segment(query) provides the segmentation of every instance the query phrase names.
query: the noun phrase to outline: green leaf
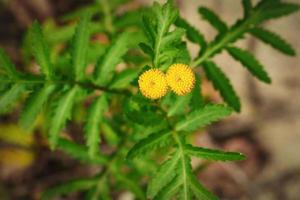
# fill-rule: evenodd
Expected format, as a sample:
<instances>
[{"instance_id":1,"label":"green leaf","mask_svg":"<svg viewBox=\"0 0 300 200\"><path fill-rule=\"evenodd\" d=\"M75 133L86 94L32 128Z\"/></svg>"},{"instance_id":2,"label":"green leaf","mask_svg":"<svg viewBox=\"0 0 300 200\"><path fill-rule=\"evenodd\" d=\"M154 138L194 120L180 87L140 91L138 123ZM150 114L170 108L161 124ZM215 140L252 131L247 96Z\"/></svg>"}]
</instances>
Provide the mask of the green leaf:
<instances>
[{"instance_id":1,"label":"green leaf","mask_svg":"<svg viewBox=\"0 0 300 200\"><path fill-rule=\"evenodd\" d=\"M89 14L85 14L80 20L75 32L72 42L72 63L74 70L75 77L76 81L80 81L84 79L85 74L85 70L87 59L87 53L89 42L90 30L89 26L90 18L91 17Z\"/></svg>"},{"instance_id":2,"label":"green leaf","mask_svg":"<svg viewBox=\"0 0 300 200\"><path fill-rule=\"evenodd\" d=\"M242 2L244 13L244 18L249 17L251 12L252 12L252 5L251 0L242 0Z\"/></svg>"},{"instance_id":3,"label":"green leaf","mask_svg":"<svg viewBox=\"0 0 300 200\"><path fill-rule=\"evenodd\" d=\"M179 162L180 154L177 152L175 152L175 153L171 155L171 158L164 162L158 169L154 175L155 176L152 176L151 180L148 185L147 191L147 195L148 199L153 199L157 194L160 190L167 191L162 189L169 184L176 176L176 173L174 173L177 168L178 162Z\"/></svg>"},{"instance_id":4,"label":"green leaf","mask_svg":"<svg viewBox=\"0 0 300 200\"><path fill-rule=\"evenodd\" d=\"M244 158L246 157L242 154L237 152L226 152L218 150L209 149L200 147L194 147L190 145L186 145L185 148L185 152L190 155L193 156L204 159L218 161L238 161L246 159Z\"/></svg>"},{"instance_id":5,"label":"green leaf","mask_svg":"<svg viewBox=\"0 0 300 200\"><path fill-rule=\"evenodd\" d=\"M205 40L203 34L194 27L188 23L185 19L178 17L175 23L175 25L178 27L184 28L186 31L186 35L189 41L194 42L192 43L200 44L201 48L206 48L206 44L207 45Z\"/></svg>"},{"instance_id":6,"label":"green leaf","mask_svg":"<svg viewBox=\"0 0 300 200\"><path fill-rule=\"evenodd\" d=\"M295 51L290 44L283 39L278 35L273 32L266 30L262 28L254 28L250 30L250 33L254 36L267 44L271 45L274 48L285 54L292 56L294 56L296 55Z\"/></svg>"},{"instance_id":7,"label":"green leaf","mask_svg":"<svg viewBox=\"0 0 300 200\"><path fill-rule=\"evenodd\" d=\"M82 191L90 189L92 187L98 183L98 180L96 179L75 179L61 184L53 187L49 189L42 193L42 198L40 199L44 200L53 199L53 197L59 196L71 193L77 191Z\"/></svg>"},{"instance_id":8,"label":"green leaf","mask_svg":"<svg viewBox=\"0 0 300 200\"><path fill-rule=\"evenodd\" d=\"M75 98L80 89L78 86L75 86L70 89L68 89L66 93L55 102L55 106L53 114L51 117L50 122L49 133L49 137L52 150L53 148L54 150L56 146L59 138L59 134L61 130L65 125L68 119L70 118L72 109L75 101Z\"/></svg>"},{"instance_id":9,"label":"green leaf","mask_svg":"<svg viewBox=\"0 0 300 200\"><path fill-rule=\"evenodd\" d=\"M141 156L148 152L157 148L165 146L170 143L171 137L171 132L167 131L163 131L165 132L160 132L149 135L147 138L143 139L133 146L130 150L127 155L127 159L132 159L138 156Z\"/></svg>"},{"instance_id":10,"label":"green leaf","mask_svg":"<svg viewBox=\"0 0 300 200\"><path fill-rule=\"evenodd\" d=\"M94 100L93 104L90 106L89 110L86 124L85 128L86 134L86 144L87 142L89 156L92 158L96 156L99 150L100 136L100 124L104 119L104 112L107 111L108 107L108 103L107 96L104 92L101 96Z\"/></svg>"},{"instance_id":11,"label":"green leaf","mask_svg":"<svg viewBox=\"0 0 300 200\"><path fill-rule=\"evenodd\" d=\"M189 181L190 187L193 192L193 193L197 199L206 200L218 200L218 198L210 192L201 184L199 182L195 176L191 176L189 179Z\"/></svg>"},{"instance_id":12,"label":"green leaf","mask_svg":"<svg viewBox=\"0 0 300 200\"><path fill-rule=\"evenodd\" d=\"M50 95L54 92L55 88L55 85L45 85L44 87L38 90L34 91L26 101L25 105L20 117L20 123L22 127L26 129L30 129L33 126L39 112L41 112L43 106L48 99Z\"/></svg>"},{"instance_id":13,"label":"green leaf","mask_svg":"<svg viewBox=\"0 0 300 200\"><path fill-rule=\"evenodd\" d=\"M176 98L172 105L169 109L167 114L169 118L170 117L176 115L183 114L191 99L192 95L192 93L189 93L189 94L182 96L176 96Z\"/></svg>"},{"instance_id":14,"label":"green leaf","mask_svg":"<svg viewBox=\"0 0 300 200\"><path fill-rule=\"evenodd\" d=\"M299 10L300 6L297 4L289 3L285 3L278 1L275 2L271 1L266 1L258 5L257 8L258 9L260 10L260 21L264 21L266 20L273 19L285 16L293 13Z\"/></svg>"},{"instance_id":15,"label":"green leaf","mask_svg":"<svg viewBox=\"0 0 300 200\"><path fill-rule=\"evenodd\" d=\"M177 43L181 41L181 37L185 34L185 29L179 28L178 28L173 31L166 34L162 39L161 44L161 48L162 46L164 50L165 49L173 46L175 42L176 43Z\"/></svg>"},{"instance_id":16,"label":"green leaf","mask_svg":"<svg viewBox=\"0 0 300 200\"><path fill-rule=\"evenodd\" d=\"M120 141L120 137L119 137L117 132L114 130L112 126L111 127L107 121L100 124L102 125L100 127L103 134L103 136L105 140L107 143L108 144L112 146L117 146L117 143L118 145Z\"/></svg>"},{"instance_id":17,"label":"green leaf","mask_svg":"<svg viewBox=\"0 0 300 200\"><path fill-rule=\"evenodd\" d=\"M26 88L24 84L14 84L11 88L2 95L0 97L0 114L6 113L6 112L10 110L15 103L17 103L18 100L24 92L25 92Z\"/></svg>"},{"instance_id":18,"label":"green leaf","mask_svg":"<svg viewBox=\"0 0 300 200\"><path fill-rule=\"evenodd\" d=\"M95 155L92 159L89 155L88 149L83 145L75 144L77 143L61 138L60 137L57 143L58 148L69 155L71 157L84 163L95 164L103 164L107 162L107 158L99 154Z\"/></svg>"},{"instance_id":19,"label":"green leaf","mask_svg":"<svg viewBox=\"0 0 300 200\"><path fill-rule=\"evenodd\" d=\"M201 86L201 80L199 75L198 74L194 74L196 75L195 78L196 76L195 86L192 92L192 97L190 102L191 110L197 110L203 107L204 105L204 100L202 95Z\"/></svg>"},{"instance_id":20,"label":"green leaf","mask_svg":"<svg viewBox=\"0 0 300 200\"><path fill-rule=\"evenodd\" d=\"M118 36L118 37L111 45L106 52L98 61L95 71L95 83L98 85L106 85L111 79L113 75L113 71L115 70L116 65L120 63L123 55L127 52L129 43L130 37L134 37L133 35L127 32L125 32Z\"/></svg>"},{"instance_id":21,"label":"green leaf","mask_svg":"<svg viewBox=\"0 0 300 200\"><path fill-rule=\"evenodd\" d=\"M167 185L155 196L154 200L168 200L172 199L173 196L177 194L182 184L181 178L177 176Z\"/></svg>"},{"instance_id":22,"label":"green leaf","mask_svg":"<svg viewBox=\"0 0 300 200\"><path fill-rule=\"evenodd\" d=\"M7 75L11 78L18 78L18 72L15 67L14 65L9 58L5 52L1 47L0 49L0 69L3 69Z\"/></svg>"},{"instance_id":23,"label":"green leaf","mask_svg":"<svg viewBox=\"0 0 300 200\"><path fill-rule=\"evenodd\" d=\"M135 195L137 199L145 199L145 195L144 192L135 180L130 179L130 177L128 177L120 173L118 173L117 175L116 173L116 178L117 182L121 183L123 187L124 187L133 192Z\"/></svg>"},{"instance_id":24,"label":"green leaf","mask_svg":"<svg viewBox=\"0 0 300 200\"><path fill-rule=\"evenodd\" d=\"M228 30L227 25L211 10L205 7L200 7L198 10L198 12L202 15L203 19L207 20L220 34L223 34L227 32Z\"/></svg>"},{"instance_id":25,"label":"green leaf","mask_svg":"<svg viewBox=\"0 0 300 200\"><path fill-rule=\"evenodd\" d=\"M232 85L231 84L229 79L222 71L214 62L206 61L208 62L203 63L203 67L207 77L210 81L212 81L214 88L219 91L225 102L230 106L236 111L239 112L241 107L239 98L236 93Z\"/></svg>"},{"instance_id":26,"label":"green leaf","mask_svg":"<svg viewBox=\"0 0 300 200\"><path fill-rule=\"evenodd\" d=\"M178 131L193 131L204 126L208 125L213 122L217 121L231 114L233 110L228 107L221 105L207 105L202 109L194 111L187 115L187 117L175 125L175 130Z\"/></svg>"},{"instance_id":27,"label":"green leaf","mask_svg":"<svg viewBox=\"0 0 300 200\"><path fill-rule=\"evenodd\" d=\"M168 2L161 7L158 3L154 3L153 9L153 13L156 18L156 24L157 24L156 28L156 32L154 46L153 45L154 53L154 60L153 62L155 67L159 68L161 66L159 66L161 62L159 58L161 51L165 48L163 42L164 37L168 32L170 27L175 21L178 16L178 9L174 6L172 1L169 0Z\"/></svg>"},{"instance_id":28,"label":"green leaf","mask_svg":"<svg viewBox=\"0 0 300 200\"><path fill-rule=\"evenodd\" d=\"M129 86L130 83L138 77L139 72L137 70L131 69L127 69L125 70L124 70L120 73L116 75L116 76L112 81L109 87L112 89L123 89Z\"/></svg>"},{"instance_id":29,"label":"green leaf","mask_svg":"<svg viewBox=\"0 0 300 200\"><path fill-rule=\"evenodd\" d=\"M45 40L42 30L38 22L36 20L32 25L30 35L31 33L31 40L33 48L32 48L34 56L37 61L37 62L39 65L42 73L45 75L46 79L51 79L49 78L53 77L53 68L52 64L50 60L50 53L48 45Z\"/></svg>"},{"instance_id":30,"label":"green leaf","mask_svg":"<svg viewBox=\"0 0 300 200\"><path fill-rule=\"evenodd\" d=\"M237 61L241 62L241 64L247 68L251 74L260 80L266 83L271 83L271 80L264 68L254 56L249 52L236 47L227 47L226 49L232 57L236 59Z\"/></svg>"}]
</instances>

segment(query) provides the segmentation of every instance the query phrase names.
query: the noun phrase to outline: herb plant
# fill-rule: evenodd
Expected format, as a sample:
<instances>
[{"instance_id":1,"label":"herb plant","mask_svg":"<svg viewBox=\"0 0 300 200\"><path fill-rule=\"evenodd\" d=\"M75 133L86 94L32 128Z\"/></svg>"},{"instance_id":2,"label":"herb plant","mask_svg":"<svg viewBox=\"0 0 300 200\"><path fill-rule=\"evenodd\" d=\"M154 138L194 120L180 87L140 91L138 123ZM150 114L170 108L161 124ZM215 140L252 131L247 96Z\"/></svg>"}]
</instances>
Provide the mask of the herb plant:
<instances>
[{"instance_id":1,"label":"herb plant","mask_svg":"<svg viewBox=\"0 0 300 200\"><path fill-rule=\"evenodd\" d=\"M235 152L226 152L196 146L188 137L210 124L241 110L240 100L228 78L212 59L218 53L225 51L244 66L254 77L265 83L271 83L271 79L261 63L249 52L234 45L236 41L242 39L244 35L249 34L287 55L294 56L295 52L291 46L278 35L261 27L265 21L291 14L299 9L299 5L273 0L262 0L254 6L250 0L241 0L245 15L230 27L221 18L208 8L200 7L197 12L218 31L218 35L209 43L200 32L181 17L177 8L171 0L162 5L154 3L152 7L128 12L120 16L116 14L117 7L125 1L115 0L97 0L90 5L63 17L66 22L79 20L76 26L72 23L58 28L51 22L47 22L42 28L38 22L33 23L25 38L23 48L24 63L31 64L32 56L39 68L39 73L30 73L25 69L21 71L16 68L2 49L0 51L0 79L1 85L0 108L1 114L9 114L18 101L24 102L20 117L20 123L24 128L33 130L35 126L42 126L46 132L50 148L54 150L59 149L75 159L88 164L99 166L99 172L95 176L76 179L54 186L43 193L42 198L47 199L81 190L86 199L111 199L116 191L123 188L132 192L137 199L218 199L198 181L191 165L191 158L218 161L238 161L246 158L243 154ZM219 92L227 105L220 105L209 102L201 95L201 76L195 73L193 69L202 67L206 77ZM68 124L75 122L81 126L85 144L61 133ZM187 41L200 46L199 55L192 59L186 46ZM99 42L92 38L102 36L104 41ZM43 124L37 125L37 118L43 118Z\"/></svg>"}]
</instances>

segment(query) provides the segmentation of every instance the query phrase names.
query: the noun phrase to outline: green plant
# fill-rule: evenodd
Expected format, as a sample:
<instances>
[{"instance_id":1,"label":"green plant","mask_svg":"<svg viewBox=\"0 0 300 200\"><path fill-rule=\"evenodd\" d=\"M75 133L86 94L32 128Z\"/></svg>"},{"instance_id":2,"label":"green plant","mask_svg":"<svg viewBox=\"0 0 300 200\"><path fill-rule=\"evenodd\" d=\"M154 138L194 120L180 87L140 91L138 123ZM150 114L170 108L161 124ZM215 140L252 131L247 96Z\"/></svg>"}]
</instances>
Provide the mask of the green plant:
<instances>
[{"instance_id":1,"label":"green plant","mask_svg":"<svg viewBox=\"0 0 300 200\"><path fill-rule=\"evenodd\" d=\"M87 199L111 199L111 188L125 188L133 192L137 199L192 199L218 199L197 180L191 165L191 157L219 161L236 161L246 159L243 154L235 152L226 152L193 146L187 136L208 125L229 116L233 111L240 111L240 101L228 78L212 60L214 56L224 50L248 69L253 76L266 83L270 83L271 79L257 59L249 52L233 45L246 34L252 35L285 54L293 56L295 52L290 45L274 33L261 28L261 24L265 21L290 14L298 10L299 5L284 3L279 0L263 0L253 6L250 0L243 0L244 16L229 28L211 9L199 7L199 14L217 30L218 34L213 41L207 42L201 33L179 16L178 10L170 0L164 6L154 2L153 7L143 9L144 14L141 21L139 11L128 12L121 17L114 16L115 8L124 1L113 0L110 4L106 1L99 1L74 13L69 14L63 18L71 21L81 16L77 26L71 25L59 28L50 23L41 28L38 23L34 22L24 41L24 60L29 62L32 54L41 72L35 75L16 69L2 49L0 53L1 85L0 109L1 113L9 113L16 102L20 99L26 99L20 117L20 124L25 128L32 128L41 110L43 115L51 149L60 149L79 161L100 166L100 172L93 177L72 180L47 190L43 195L44 199L76 191L85 191ZM194 68L203 67L206 76L213 84L228 105L218 105L205 101L200 90L200 76L196 75L195 86L191 92L183 96L177 96L170 92L163 98L153 101L143 97L138 89L138 75L151 68L156 68L165 71L174 63L184 63ZM79 124L83 124L84 136L86 145L61 137L60 133L70 119L75 119ZM183 39L184 35L191 42L200 46L200 51L197 57L192 59ZM108 38L109 44L92 42L91 35L102 32ZM99 151L103 138L113 153L106 154ZM150 179L145 193L143 177ZM84 110L78 117L74 108ZM117 66L121 63L126 67L120 71ZM159 148L165 155L154 153ZM89 64L95 66L90 70L86 69ZM58 50L57 45L63 45L63 50ZM100 16L103 20L94 22ZM165 160L158 165L157 160ZM88 105L87 112L83 101ZM74 39L68 40L72 34ZM149 178L146 174L152 174Z\"/></svg>"}]
</instances>

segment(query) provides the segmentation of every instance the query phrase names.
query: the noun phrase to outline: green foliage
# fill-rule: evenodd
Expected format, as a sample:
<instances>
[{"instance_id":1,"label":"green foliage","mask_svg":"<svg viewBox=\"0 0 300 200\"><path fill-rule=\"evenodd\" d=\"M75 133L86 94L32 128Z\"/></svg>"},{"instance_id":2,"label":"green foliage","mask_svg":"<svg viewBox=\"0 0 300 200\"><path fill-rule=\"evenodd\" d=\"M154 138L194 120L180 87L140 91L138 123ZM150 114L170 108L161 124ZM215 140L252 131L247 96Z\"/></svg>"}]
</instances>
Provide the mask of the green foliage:
<instances>
[{"instance_id":1,"label":"green foliage","mask_svg":"<svg viewBox=\"0 0 300 200\"><path fill-rule=\"evenodd\" d=\"M190 24L181 16L173 1L168 0L163 6L156 2L153 6L119 14L119 6L127 0L96 0L95 2L62 17L63 21L79 21L60 26L50 21L41 26L35 21L24 41L24 62L30 66L32 53L41 73L34 75L24 70L17 70L4 51L0 48L0 114L7 114L20 99L26 99L20 116L20 123L24 128L32 129L40 112L45 112L48 118L44 122L51 150L58 149L82 163L99 166L99 173L90 178L75 179L55 186L45 191L42 198L48 199L78 191L84 193L86 199L102 199L107 200L115 198L116 190L129 190L139 199L198 199L213 200L218 199L199 182L191 164L191 157L212 161L238 161L246 159L243 154L235 152L226 152L191 145L186 136L195 133L199 130L230 115L234 111L241 111L240 101L228 78L213 61L213 57L224 50L249 70L251 74L263 82L270 83L271 80L261 64L250 52L234 47L235 42L243 38L245 34L251 34L281 52L291 56L295 55L295 50L277 34L260 27L262 22L291 14L299 9L299 5L272 0L262 0L255 5L249 0L242 0L244 16L231 26L227 25L218 15L208 8L200 7L198 13L219 32L211 42L206 41L202 33ZM206 77L220 93L224 100L230 107L214 104L209 97L203 96L201 89L201 76L196 72L196 82L192 92L183 96L176 96L170 93L161 99L153 101L144 98L138 90L138 75L152 67L166 71L172 63L184 63L194 68L203 67ZM61 135L69 120L83 128L84 134L78 134L74 140L67 127ZM200 47L200 51L195 58L191 58L187 45L189 41ZM149 180L146 192L143 180ZM96 36L90 40L91 35Z\"/></svg>"},{"instance_id":2,"label":"green foliage","mask_svg":"<svg viewBox=\"0 0 300 200\"><path fill-rule=\"evenodd\" d=\"M288 43L278 35L272 32L262 28L254 28L250 30L250 32L251 34L265 43L270 45L281 52L287 55L294 56L296 55L295 51L289 43Z\"/></svg>"},{"instance_id":3,"label":"green foliage","mask_svg":"<svg viewBox=\"0 0 300 200\"><path fill-rule=\"evenodd\" d=\"M200 45L202 49L206 47L206 45L207 45L205 40L203 34L200 33L196 28L191 25L185 20L183 18L179 18L175 21L175 25L182 28L186 30L186 37L192 42Z\"/></svg>"},{"instance_id":4,"label":"green foliage","mask_svg":"<svg viewBox=\"0 0 300 200\"><path fill-rule=\"evenodd\" d=\"M127 157L129 159L131 159L137 156L140 156L149 151L160 147L163 147L169 144L170 142L170 136L171 132L167 131L162 131L164 132L160 132L152 134L151 135L144 139L143 139L133 146L131 150L128 152Z\"/></svg>"},{"instance_id":5,"label":"green foliage","mask_svg":"<svg viewBox=\"0 0 300 200\"><path fill-rule=\"evenodd\" d=\"M185 148L185 150L189 155L204 159L210 160L221 161L235 161L244 160L245 158L245 156L243 154L235 152L225 152L217 150L208 149L199 147L194 147L190 145L186 145Z\"/></svg>"},{"instance_id":6,"label":"green foliage","mask_svg":"<svg viewBox=\"0 0 300 200\"><path fill-rule=\"evenodd\" d=\"M80 81L83 80L85 73L86 62L87 56L87 51L89 43L89 36L90 28L89 30L90 15L86 14L81 19L76 29L72 43L72 64L74 69L75 79L76 81Z\"/></svg>"},{"instance_id":7,"label":"green foliage","mask_svg":"<svg viewBox=\"0 0 300 200\"><path fill-rule=\"evenodd\" d=\"M166 4L162 6L156 2L153 5L152 9L148 12L144 14L143 19L144 30L146 35L148 39L148 44L144 44L142 49L147 55L148 53L151 59L152 59L153 67L164 69L170 65L180 54L183 47L180 46L181 42L181 38L185 32L185 30L180 28L175 29L171 32L169 31L170 27L176 20L178 16L178 10L174 6L171 0L169 0Z\"/></svg>"},{"instance_id":8,"label":"green foliage","mask_svg":"<svg viewBox=\"0 0 300 200\"><path fill-rule=\"evenodd\" d=\"M14 65L10 60L7 55L4 51L4 50L0 48L0 69L3 69L5 74L10 77L13 78L18 78L19 74L17 70L16 70Z\"/></svg>"},{"instance_id":9,"label":"green foliage","mask_svg":"<svg viewBox=\"0 0 300 200\"><path fill-rule=\"evenodd\" d=\"M61 195L63 195L71 193L77 191L87 190L93 186L96 185L97 181L96 179L78 179L67 182L66 182L60 185L58 185L44 192L41 199L44 200L51 199L56 196Z\"/></svg>"},{"instance_id":10,"label":"green foliage","mask_svg":"<svg viewBox=\"0 0 300 200\"><path fill-rule=\"evenodd\" d=\"M94 157L90 157L88 149L87 150L86 146L78 144L68 140L61 138L57 141L58 148L69 155L71 157L80 161L84 163L97 164L103 164L107 162L107 158L99 154L95 155L92 156Z\"/></svg>"},{"instance_id":11,"label":"green foliage","mask_svg":"<svg viewBox=\"0 0 300 200\"><path fill-rule=\"evenodd\" d=\"M49 48L44 38L43 33L39 24L37 23L39 22L34 22L31 28L31 33L30 31L31 37L31 39L33 47L33 52L36 60L40 67L42 73L45 75L46 79L48 79L52 78L53 74L53 69L52 65L50 61L50 55Z\"/></svg>"},{"instance_id":12,"label":"green foliage","mask_svg":"<svg viewBox=\"0 0 300 200\"><path fill-rule=\"evenodd\" d=\"M30 129L33 125L38 115L42 109L45 103L48 99L50 95L54 92L55 88L55 85L50 84L44 86L40 89L33 92L34 93L29 95L31 96L27 99L20 117L20 123L22 127L26 129Z\"/></svg>"},{"instance_id":13,"label":"green foliage","mask_svg":"<svg viewBox=\"0 0 300 200\"><path fill-rule=\"evenodd\" d=\"M26 85L20 84L13 84L10 89L3 94L0 98L0 113L5 113L11 109L11 108L14 104L21 96L25 90L26 89Z\"/></svg>"},{"instance_id":14,"label":"green foliage","mask_svg":"<svg viewBox=\"0 0 300 200\"><path fill-rule=\"evenodd\" d=\"M202 127L208 125L213 122L217 121L231 114L232 110L228 107L221 105L208 105L201 109L197 110L190 113L186 116L186 118L179 122L175 125L175 130L178 131L185 131L190 132L188 131L193 131Z\"/></svg>"},{"instance_id":15,"label":"green foliage","mask_svg":"<svg viewBox=\"0 0 300 200\"><path fill-rule=\"evenodd\" d=\"M80 89L78 86L73 86L75 87L69 88L64 93L57 101L54 106L53 113L50 120L49 134L49 138L51 145L52 150L56 147L58 139L59 139L59 134L61 130L65 125L67 121L71 116L71 112L75 101L76 96L78 93Z\"/></svg>"},{"instance_id":16,"label":"green foliage","mask_svg":"<svg viewBox=\"0 0 300 200\"><path fill-rule=\"evenodd\" d=\"M259 4L258 2L257 8L260 12L259 22L271 19L273 19L285 16L295 12L299 10L300 6L298 4L279 2L281 1L276 1L274 2L266 0L262 0Z\"/></svg>"},{"instance_id":17,"label":"green foliage","mask_svg":"<svg viewBox=\"0 0 300 200\"><path fill-rule=\"evenodd\" d=\"M215 89L218 90L226 103L233 108L238 112L240 111L240 101L238 97L231 84L229 79L215 63L211 61L208 61L202 64L206 75L208 79L212 82Z\"/></svg>"},{"instance_id":18,"label":"green foliage","mask_svg":"<svg viewBox=\"0 0 300 200\"><path fill-rule=\"evenodd\" d=\"M245 50L235 47L227 47L227 50L231 56L242 63L242 65L246 67L249 71L254 76L260 80L266 83L271 83L271 80L264 68L259 62L252 54Z\"/></svg>"},{"instance_id":19,"label":"green foliage","mask_svg":"<svg viewBox=\"0 0 300 200\"><path fill-rule=\"evenodd\" d=\"M90 107L86 125L86 141L87 145L89 148L89 156L92 158L97 155L100 140L100 136L99 132L100 128L100 123L103 122L104 118L104 112L107 111L108 107L108 101L107 96L104 92L101 96L94 100L93 104Z\"/></svg>"},{"instance_id":20,"label":"green foliage","mask_svg":"<svg viewBox=\"0 0 300 200\"><path fill-rule=\"evenodd\" d=\"M228 30L227 25L211 10L205 7L200 7L198 10L198 12L202 15L203 19L207 20L220 34L225 34Z\"/></svg>"},{"instance_id":21,"label":"green foliage","mask_svg":"<svg viewBox=\"0 0 300 200\"><path fill-rule=\"evenodd\" d=\"M103 56L99 59L97 64L95 67L95 75L94 80L95 84L100 85L106 85L111 79L116 66L120 61L121 63L122 56L125 54L129 47L128 45L129 45L130 36L133 36L127 32L123 32L125 33L120 34Z\"/></svg>"}]
</instances>

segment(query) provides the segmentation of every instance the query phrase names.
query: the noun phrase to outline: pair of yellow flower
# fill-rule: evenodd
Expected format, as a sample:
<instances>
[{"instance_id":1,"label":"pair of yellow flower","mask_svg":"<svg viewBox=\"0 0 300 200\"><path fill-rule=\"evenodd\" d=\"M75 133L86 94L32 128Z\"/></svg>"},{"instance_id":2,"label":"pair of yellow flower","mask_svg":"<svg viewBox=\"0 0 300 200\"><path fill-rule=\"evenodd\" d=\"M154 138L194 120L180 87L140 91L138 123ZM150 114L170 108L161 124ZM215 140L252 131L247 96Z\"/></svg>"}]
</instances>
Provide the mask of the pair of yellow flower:
<instances>
[{"instance_id":1,"label":"pair of yellow flower","mask_svg":"<svg viewBox=\"0 0 300 200\"><path fill-rule=\"evenodd\" d=\"M138 81L140 90L143 95L148 98L153 99L158 99L162 97L167 93L169 88L178 95L184 95L188 93L193 89L195 82L195 75L192 69L187 65L178 63L171 65L165 74L158 69L151 69L141 74Z\"/></svg>"}]
</instances>

